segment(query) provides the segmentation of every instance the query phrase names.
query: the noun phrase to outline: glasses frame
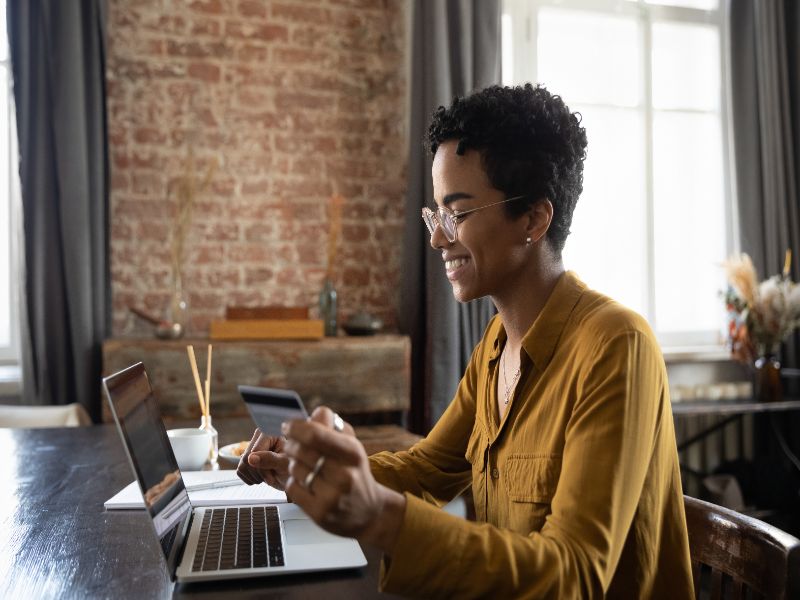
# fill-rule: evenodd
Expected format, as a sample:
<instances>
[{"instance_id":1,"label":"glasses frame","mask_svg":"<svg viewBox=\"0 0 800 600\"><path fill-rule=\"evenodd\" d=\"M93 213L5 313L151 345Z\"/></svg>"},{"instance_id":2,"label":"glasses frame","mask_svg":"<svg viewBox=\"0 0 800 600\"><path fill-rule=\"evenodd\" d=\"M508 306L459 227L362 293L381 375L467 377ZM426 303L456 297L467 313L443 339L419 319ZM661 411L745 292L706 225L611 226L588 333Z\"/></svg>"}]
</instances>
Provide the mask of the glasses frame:
<instances>
[{"instance_id":1,"label":"glasses frame","mask_svg":"<svg viewBox=\"0 0 800 600\"><path fill-rule=\"evenodd\" d=\"M443 206L433 210L427 207L422 207L422 218L432 238L437 226L441 229L449 243L454 243L458 238L458 226L459 220L457 220L484 209L528 197L528 194L508 198L483 206L463 211L455 212ZM445 219L452 223L452 229L453 233L452 238L448 234L448 230L443 224Z\"/></svg>"}]
</instances>

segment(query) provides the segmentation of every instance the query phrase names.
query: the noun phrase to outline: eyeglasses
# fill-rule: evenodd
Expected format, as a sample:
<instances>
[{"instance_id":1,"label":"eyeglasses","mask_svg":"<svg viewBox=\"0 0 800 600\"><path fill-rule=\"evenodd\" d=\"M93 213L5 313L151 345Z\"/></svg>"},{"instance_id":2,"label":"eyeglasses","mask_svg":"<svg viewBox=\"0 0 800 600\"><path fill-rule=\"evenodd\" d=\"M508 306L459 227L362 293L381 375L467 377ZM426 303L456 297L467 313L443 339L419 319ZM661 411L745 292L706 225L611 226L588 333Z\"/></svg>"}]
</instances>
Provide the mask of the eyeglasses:
<instances>
[{"instance_id":1,"label":"eyeglasses","mask_svg":"<svg viewBox=\"0 0 800 600\"><path fill-rule=\"evenodd\" d=\"M457 225L463 218L472 213L494 206L527 197L529 195L520 195L500 201L476 208L456 213L444 207L439 207L434 211L427 207L422 208L422 218L432 237L437 226L440 226L448 241L452 243L456 241L457 237Z\"/></svg>"}]
</instances>

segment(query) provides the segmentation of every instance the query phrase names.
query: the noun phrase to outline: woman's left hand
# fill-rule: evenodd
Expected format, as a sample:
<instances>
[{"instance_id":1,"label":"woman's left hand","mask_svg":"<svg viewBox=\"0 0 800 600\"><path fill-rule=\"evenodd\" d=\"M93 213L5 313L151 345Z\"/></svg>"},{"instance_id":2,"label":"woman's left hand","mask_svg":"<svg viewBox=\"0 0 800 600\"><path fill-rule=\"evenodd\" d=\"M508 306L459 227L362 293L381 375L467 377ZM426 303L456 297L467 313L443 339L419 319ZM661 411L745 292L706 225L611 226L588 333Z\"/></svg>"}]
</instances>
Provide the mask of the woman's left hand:
<instances>
[{"instance_id":1,"label":"woman's left hand","mask_svg":"<svg viewBox=\"0 0 800 600\"><path fill-rule=\"evenodd\" d=\"M287 439L284 450L289 457L289 478L286 488L287 494L320 526L337 535L357 538L390 554L399 532L405 509L405 497L377 483L371 473L367 456L362 444L352 435L352 429L347 425L344 433L333 430L334 413L326 407L317 408L308 421L296 420L284 424L283 432ZM311 476L316 467L317 474Z\"/></svg>"}]
</instances>

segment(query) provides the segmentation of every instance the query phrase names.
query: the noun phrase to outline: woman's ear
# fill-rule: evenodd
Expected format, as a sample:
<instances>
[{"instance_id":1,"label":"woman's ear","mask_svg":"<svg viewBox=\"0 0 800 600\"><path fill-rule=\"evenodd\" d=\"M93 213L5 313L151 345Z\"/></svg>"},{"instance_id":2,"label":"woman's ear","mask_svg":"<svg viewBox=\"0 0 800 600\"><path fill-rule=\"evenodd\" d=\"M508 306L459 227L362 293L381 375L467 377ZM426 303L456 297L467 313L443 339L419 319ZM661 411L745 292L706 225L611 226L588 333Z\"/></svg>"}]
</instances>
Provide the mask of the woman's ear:
<instances>
[{"instance_id":1,"label":"woman's ear","mask_svg":"<svg viewBox=\"0 0 800 600\"><path fill-rule=\"evenodd\" d=\"M530 208L527 214L527 222L526 233L533 243L537 242L546 235L553 217L553 206L549 199L543 198L534 203Z\"/></svg>"}]
</instances>

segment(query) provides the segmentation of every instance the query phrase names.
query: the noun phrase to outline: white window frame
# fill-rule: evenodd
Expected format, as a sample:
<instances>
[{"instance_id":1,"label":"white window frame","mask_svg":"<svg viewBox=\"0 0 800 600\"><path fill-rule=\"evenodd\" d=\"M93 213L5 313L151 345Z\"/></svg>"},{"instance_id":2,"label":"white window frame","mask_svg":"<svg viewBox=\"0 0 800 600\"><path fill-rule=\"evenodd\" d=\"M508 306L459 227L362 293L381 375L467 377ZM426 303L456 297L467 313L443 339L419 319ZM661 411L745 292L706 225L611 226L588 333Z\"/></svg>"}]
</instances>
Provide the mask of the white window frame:
<instances>
[{"instance_id":1,"label":"white window frame","mask_svg":"<svg viewBox=\"0 0 800 600\"><path fill-rule=\"evenodd\" d=\"M642 35L642 102L638 108L644 112L645 122L646 172L645 176L647 228L647 305L645 317L653 324L655 316L654 231L653 131L654 113L652 98L652 27L654 21L669 21L682 23L712 25L718 28L720 43L720 81L721 87L720 110L722 138L723 189L724 193L726 240L726 255L737 252L739 247L739 234L735 184L731 178L734 174L730 101L729 29L725 0L719 0L718 9L708 10L652 4L641 0L504 0L503 11L504 26L510 24L513 43L511 50L512 73L505 72L507 63L504 59L503 83L537 82L538 56L537 49L538 13L542 7L553 7L565 10L571 9L610 15L632 15L640 20ZM712 330L676 332L655 332L663 348L674 352L706 350L716 354L724 344L724 311L720 300L720 318L718 327ZM509 46L504 38L503 50L508 51Z\"/></svg>"},{"instance_id":2,"label":"white window frame","mask_svg":"<svg viewBox=\"0 0 800 600\"><path fill-rule=\"evenodd\" d=\"M17 229L21 227L21 196L19 178L19 158L10 54L7 55L5 60L0 60L0 64L6 67L8 75L5 82L0 83L6 85L8 92L8 102L5 110L8 121L8 188L0 191L7 195L8 231L2 231L0 237L6 245L9 259L9 286L5 292L10 311L10 341L8 345L0 345L0 366L17 367L20 362L20 313L19 309L20 291L19 252L22 250ZM0 376L0 380L4 380L6 376Z\"/></svg>"}]
</instances>

